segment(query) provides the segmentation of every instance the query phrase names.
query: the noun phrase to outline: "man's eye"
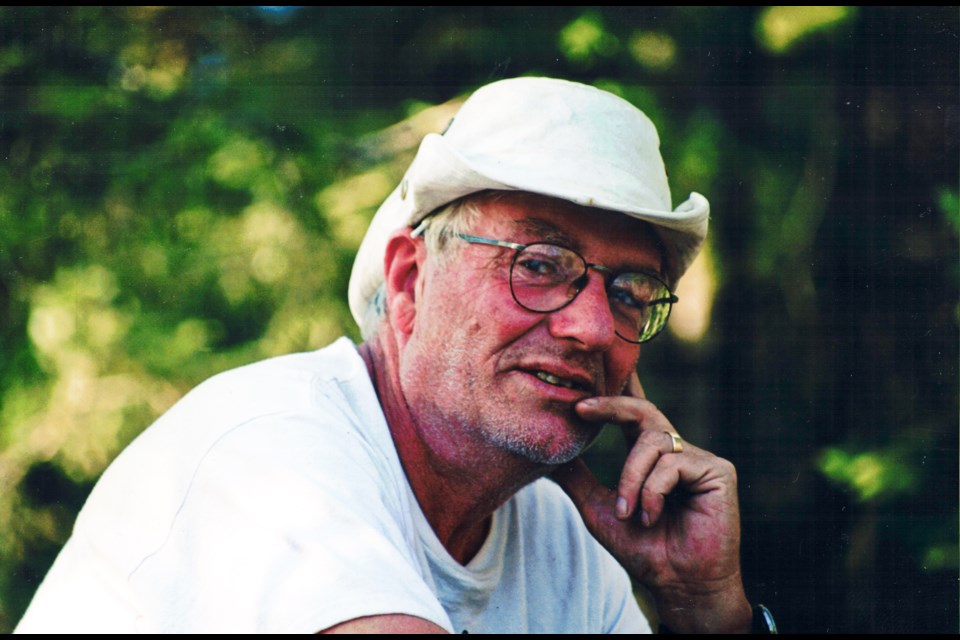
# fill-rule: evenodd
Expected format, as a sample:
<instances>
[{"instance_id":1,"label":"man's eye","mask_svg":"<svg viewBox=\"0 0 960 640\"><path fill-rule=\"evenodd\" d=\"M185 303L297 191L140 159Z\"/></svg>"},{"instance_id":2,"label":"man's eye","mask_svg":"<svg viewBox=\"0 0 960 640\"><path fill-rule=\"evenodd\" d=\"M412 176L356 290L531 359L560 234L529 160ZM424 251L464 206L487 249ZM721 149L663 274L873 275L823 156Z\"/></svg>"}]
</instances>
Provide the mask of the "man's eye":
<instances>
[{"instance_id":1,"label":"man's eye","mask_svg":"<svg viewBox=\"0 0 960 640\"><path fill-rule=\"evenodd\" d=\"M524 269L529 275L542 276L546 277L555 276L560 270L556 262L546 259L526 258L518 262L518 265Z\"/></svg>"},{"instance_id":2,"label":"man's eye","mask_svg":"<svg viewBox=\"0 0 960 640\"><path fill-rule=\"evenodd\" d=\"M631 309L640 310L644 309L649 305L643 299L637 296L627 289L619 288L611 288L609 295L611 303L622 305Z\"/></svg>"}]
</instances>

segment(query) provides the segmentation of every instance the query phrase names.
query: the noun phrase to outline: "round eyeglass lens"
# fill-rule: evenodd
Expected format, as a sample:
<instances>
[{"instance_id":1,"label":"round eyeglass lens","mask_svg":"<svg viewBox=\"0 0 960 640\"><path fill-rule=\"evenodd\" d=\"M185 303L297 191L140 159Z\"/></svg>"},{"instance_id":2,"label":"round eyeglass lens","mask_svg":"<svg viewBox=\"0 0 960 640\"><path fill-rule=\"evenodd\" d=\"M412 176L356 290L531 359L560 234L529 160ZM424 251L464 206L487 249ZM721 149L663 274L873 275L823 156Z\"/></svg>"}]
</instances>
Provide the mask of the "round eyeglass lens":
<instances>
[{"instance_id":1,"label":"round eyeglass lens","mask_svg":"<svg viewBox=\"0 0 960 640\"><path fill-rule=\"evenodd\" d=\"M666 325L672 306L672 296L666 285L651 275L640 273L625 273L618 275L608 287L608 297L615 320L618 335L625 340L639 343L647 341L656 336Z\"/></svg>"},{"instance_id":2,"label":"round eyeglass lens","mask_svg":"<svg viewBox=\"0 0 960 640\"><path fill-rule=\"evenodd\" d=\"M533 244L527 246L515 256L511 269L511 290L517 302L523 307L536 312L549 312L557 310L570 303L580 291L575 283L586 273L586 264L582 257L571 250L551 244Z\"/></svg>"}]
</instances>

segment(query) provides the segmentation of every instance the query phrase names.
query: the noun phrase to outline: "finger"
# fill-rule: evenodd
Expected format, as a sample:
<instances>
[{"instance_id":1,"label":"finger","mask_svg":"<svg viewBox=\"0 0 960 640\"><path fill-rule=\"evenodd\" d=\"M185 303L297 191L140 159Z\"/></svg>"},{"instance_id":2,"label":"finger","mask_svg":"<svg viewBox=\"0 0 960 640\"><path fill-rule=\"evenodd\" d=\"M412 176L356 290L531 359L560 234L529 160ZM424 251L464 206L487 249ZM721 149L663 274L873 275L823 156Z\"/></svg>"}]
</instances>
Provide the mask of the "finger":
<instances>
[{"instance_id":1,"label":"finger","mask_svg":"<svg viewBox=\"0 0 960 640\"><path fill-rule=\"evenodd\" d=\"M736 501L736 476L734 468L728 461L713 455L690 455L685 454L669 454L662 456L658 463L647 477L640 494L640 507L643 513L642 519L645 525L654 526L663 512L666 497L681 488L693 496L720 490L719 497Z\"/></svg>"},{"instance_id":2,"label":"finger","mask_svg":"<svg viewBox=\"0 0 960 640\"><path fill-rule=\"evenodd\" d=\"M618 496L616 504L616 514L619 519L629 518L634 512L638 499L640 491L651 472L662 456L674 452L673 440L669 433L664 432L644 431L631 449L625 462L618 487Z\"/></svg>"},{"instance_id":3,"label":"finger","mask_svg":"<svg viewBox=\"0 0 960 640\"><path fill-rule=\"evenodd\" d=\"M680 482L681 474L679 468L674 464L669 464L665 459L660 468L650 474L640 493L641 522L648 527L652 527L658 522L663 511L667 496L676 489Z\"/></svg>"},{"instance_id":4,"label":"finger","mask_svg":"<svg viewBox=\"0 0 960 640\"><path fill-rule=\"evenodd\" d=\"M673 426L654 404L644 399L622 396L605 396L585 399L575 405L575 410L581 418L590 421L600 421L611 422L621 425L632 426L640 431L670 431L677 433Z\"/></svg>"}]
</instances>

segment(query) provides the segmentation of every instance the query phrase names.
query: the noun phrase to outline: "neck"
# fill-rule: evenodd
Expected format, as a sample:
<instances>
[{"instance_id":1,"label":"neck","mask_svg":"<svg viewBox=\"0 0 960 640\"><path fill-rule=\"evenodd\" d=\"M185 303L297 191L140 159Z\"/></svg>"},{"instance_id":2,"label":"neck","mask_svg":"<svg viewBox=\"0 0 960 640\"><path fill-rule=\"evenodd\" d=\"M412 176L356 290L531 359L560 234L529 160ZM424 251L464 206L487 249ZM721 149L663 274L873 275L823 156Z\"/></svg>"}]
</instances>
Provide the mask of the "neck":
<instances>
[{"instance_id":1,"label":"neck","mask_svg":"<svg viewBox=\"0 0 960 640\"><path fill-rule=\"evenodd\" d=\"M538 465L471 439L464 430L452 429L449 424L432 424L416 417L406 401L401 388L394 344L388 338L363 344L359 348L372 379L398 454L408 480L422 510L438 538L454 559L466 565L479 550L488 534L492 513L522 487L549 472L551 468Z\"/></svg>"}]
</instances>

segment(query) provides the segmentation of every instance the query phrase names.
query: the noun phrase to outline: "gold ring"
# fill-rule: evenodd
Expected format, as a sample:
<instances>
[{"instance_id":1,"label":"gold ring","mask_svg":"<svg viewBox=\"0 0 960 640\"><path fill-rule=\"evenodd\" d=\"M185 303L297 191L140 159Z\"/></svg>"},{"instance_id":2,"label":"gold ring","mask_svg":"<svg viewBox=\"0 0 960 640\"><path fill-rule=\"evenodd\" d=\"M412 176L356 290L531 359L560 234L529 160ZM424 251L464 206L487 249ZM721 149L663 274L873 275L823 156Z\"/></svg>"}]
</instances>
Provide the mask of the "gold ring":
<instances>
[{"instance_id":1,"label":"gold ring","mask_svg":"<svg viewBox=\"0 0 960 640\"><path fill-rule=\"evenodd\" d=\"M683 450L683 443L682 438L677 434L672 432L668 432L664 431L670 436L672 443L672 453L681 453Z\"/></svg>"}]
</instances>

